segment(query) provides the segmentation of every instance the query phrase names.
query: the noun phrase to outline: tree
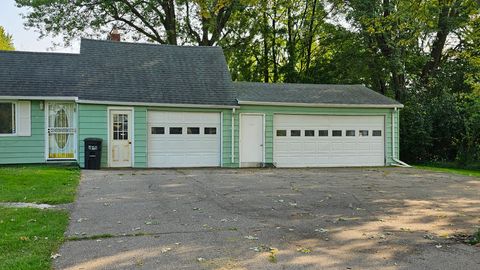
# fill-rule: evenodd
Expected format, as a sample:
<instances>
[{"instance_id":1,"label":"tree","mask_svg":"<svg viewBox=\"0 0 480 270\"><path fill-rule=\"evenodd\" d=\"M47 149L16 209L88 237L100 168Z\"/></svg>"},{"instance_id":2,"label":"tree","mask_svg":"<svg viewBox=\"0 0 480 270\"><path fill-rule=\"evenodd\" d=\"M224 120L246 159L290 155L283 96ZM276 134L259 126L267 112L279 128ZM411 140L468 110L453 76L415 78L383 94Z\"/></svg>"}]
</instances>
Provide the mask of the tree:
<instances>
[{"instance_id":1,"label":"tree","mask_svg":"<svg viewBox=\"0 0 480 270\"><path fill-rule=\"evenodd\" d=\"M12 35L9 34L5 32L4 28L1 25L0 27L0 50L6 50L11 51L9 50L14 50L13 39Z\"/></svg>"},{"instance_id":2,"label":"tree","mask_svg":"<svg viewBox=\"0 0 480 270\"><path fill-rule=\"evenodd\" d=\"M142 39L163 44L195 43L199 45L210 46L215 44L223 37L225 28L232 14L238 11L242 5L239 0L135 0L77 0L73 1L53 0L16 0L17 6L26 8L30 10L26 15L26 26L40 29L41 36L50 35L61 35L67 44L73 39L80 35L89 36L104 34L114 26L124 30L128 38L136 40Z\"/></svg>"}]
</instances>

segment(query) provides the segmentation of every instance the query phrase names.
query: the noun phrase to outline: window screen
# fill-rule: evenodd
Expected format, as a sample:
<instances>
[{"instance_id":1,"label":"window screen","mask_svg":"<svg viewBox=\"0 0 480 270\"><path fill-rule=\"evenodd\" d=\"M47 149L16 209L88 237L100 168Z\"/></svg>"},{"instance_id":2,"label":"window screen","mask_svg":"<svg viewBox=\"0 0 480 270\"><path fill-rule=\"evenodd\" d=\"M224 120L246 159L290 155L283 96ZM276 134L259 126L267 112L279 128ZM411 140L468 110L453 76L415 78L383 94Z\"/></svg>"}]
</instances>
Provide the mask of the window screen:
<instances>
[{"instance_id":1,"label":"window screen","mask_svg":"<svg viewBox=\"0 0 480 270\"><path fill-rule=\"evenodd\" d=\"M151 134L165 134L165 128L163 127L152 127L151 130Z\"/></svg>"},{"instance_id":2,"label":"window screen","mask_svg":"<svg viewBox=\"0 0 480 270\"><path fill-rule=\"evenodd\" d=\"M0 103L0 134L11 134L15 133L15 104L13 103Z\"/></svg>"},{"instance_id":3,"label":"window screen","mask_svg":"<svg viewBox=\"0 0 480 270\"><path fill-rule=\"evenodd\" d=\"M368 130L359 130L359 136L368 136L369 132Z\"/></svg>"},{"instance_id":4,"label":"window screen","mask_svg":"<svg viewBox=\"0 0 480 270\"><path fill-rule=\"evenodd\" d=\"M319 136L328 136L328 130L319 130Z\"/></svg>"},{"instance_id":5,"label":"window screen","mask_svg":"<svg viewBox=\"0 0 480 270\"><path fill-rule=\"evenodd\" d=\"M182 127L170 127L169 130L169 134L182 134Z\"/></svg>"},{"instance_id":6,"label":"window screen","mask_svg":"<svg viewBox=\"0 0 480 270\"><path fill-rule=\"evenodd\" d=\"M382 136L382 131L380 130L373 130L372 132L372 136Z\"/></svg>"},{"instance_id":7,"label":"window screen","mask_svg":"<svg viewBox=\"0 0 480 270\"><path fill-rule=\"evenodd\" d=\"M282 136L286 136L287 133L286 130L277 130L276 132L276 136L280 136L278 137Z\"/></svg>"},{"instance_id":8,"label":"window screen","mask_svg":"<svg viewBox=\"0 0 480 270\"><path fill-rule=\"evenodd\" d=\"M293 136L301 136L301 131L299 130L291 130L290 135Z\"/></svg>"},{"instance_id":9,"label":"window screen","mask_svg":"<svg viewBox=\"0 0 480 270\"><path fill-rule=\"evenodd\" d=\"M216 134L216 128L214 127L205 127L204 130L204 134L207 134L212 135Z\"/></svg>"},{"instance_id":10,"label":"window screen","mask_svg":"<svg viewBox=\"0 0 480 270\"><path fill-rule=\"evenodd\" d=\"M346 130L346 136L355 136L355 130Z\"/></svg>"},{"instance_id":11,"label":"window screen","mask_svg":"<svg viewBox=\"0 0 480 270\"><path fill-rule=\"evenodd\" d=\"M304 132L304 136L309 136L307 137L314 136L315 131L313 130L305 130Z\"/></svg>"},{"instance_id":12,"label":"window screen","mask_svg":"<svg viewBox=\"0 0 480 270\"><path fill-rule=\"evenodd\" d=\"M200 128L198 127L187 127L187 134L200 134Z\"/></svg>"},{"instance_id":13,"label":"window screen","mask_svg":"<svg viewBox=\"0 0 480 270\"><path fill-rule=\"evenodd\" d=\"M342 130L333 130L332 132L332 136L337 137L343 136L342 135Z\"/></svg>"}]
</instances>

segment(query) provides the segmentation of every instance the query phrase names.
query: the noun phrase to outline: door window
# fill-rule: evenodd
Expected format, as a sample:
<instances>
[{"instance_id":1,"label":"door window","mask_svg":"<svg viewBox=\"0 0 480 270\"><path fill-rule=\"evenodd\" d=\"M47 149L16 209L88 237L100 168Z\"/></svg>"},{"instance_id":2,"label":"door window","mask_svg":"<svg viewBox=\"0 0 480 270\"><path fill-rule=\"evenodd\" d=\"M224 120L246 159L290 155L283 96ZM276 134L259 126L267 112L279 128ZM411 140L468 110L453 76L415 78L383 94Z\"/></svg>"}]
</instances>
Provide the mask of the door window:
<instances>
[{"instance_id":1,"label":"door window","mask_svg":"<svg viewBox=\"0 0 480 270\"><path fill-rule=\"evenodd\" d=\"M113 139L116 140L128 140L128 114L114 114L113 117Z\"/></svg>"}]
</instances>

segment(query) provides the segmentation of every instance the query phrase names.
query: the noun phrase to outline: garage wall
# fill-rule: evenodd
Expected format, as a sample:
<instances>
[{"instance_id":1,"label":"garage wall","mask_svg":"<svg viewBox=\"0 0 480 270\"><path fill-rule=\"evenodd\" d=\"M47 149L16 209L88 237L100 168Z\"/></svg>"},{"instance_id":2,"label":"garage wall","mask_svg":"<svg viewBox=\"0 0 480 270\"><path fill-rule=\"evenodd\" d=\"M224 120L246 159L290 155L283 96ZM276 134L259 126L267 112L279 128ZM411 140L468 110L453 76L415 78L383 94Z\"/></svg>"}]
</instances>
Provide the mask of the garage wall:
<instances>
[{"instance_id":1,"label":"garage wall","mask_svg":"<svg viewBox=\"0 0 480 270\"><path fill-rule=\"evenodd\" d=\"M236 110L235 121L235 162L229 166L238 168L239 164L238 156L239 152L239 115L242 113L265 113L265 161L269 163L273 162L273 134L273 118L274 114L321 114L344 115L385 115L386 122L385 127L386 155L387 165L393 164L392 155L392 145L391 122L393 115L393 109L379 109L361 108L357 109L353 108L313 108L295 107L273 106L258 106L250 105L248 106L242 105L241 108ZM395 133L396 157L398 157L399 145L398 115L397 113L395 121L397 127Z\"/></svg>"},{"instance_id":2,"label":"garage wall","mask_svg":"<svg viewBox=\"0 0 480 270\"><path fill-rule=\"evenodd\" d=\"M134 162L133 166L137 168L143 168L147 167L147 107L135 107L134 110Z\"/></svg>"},{"instance_id":3,"label":"garage wall","mask_svg":"<svg viewBox=\"0 0 480 270\"><path fill-rule=\"evenodd\" d=\"M40 109L40 101L31 101L31 136L0 136L0 164L13 164L36 163L41 163L45 162L45 111Z\"/></svg>"},{"instance_id":4,"label":"garage wall","mask_svg":"<svg viewBox=\"0 0 480 270\"><path fill-rule=\"evenodd\" d=\"M107 167L108 159L108 126L107 105L78 104L78 162L80 167L84 168L84 139L92 137L99 138L103 139L102 146L102 154L101 167Z\"/></svg>"}]
</instances>

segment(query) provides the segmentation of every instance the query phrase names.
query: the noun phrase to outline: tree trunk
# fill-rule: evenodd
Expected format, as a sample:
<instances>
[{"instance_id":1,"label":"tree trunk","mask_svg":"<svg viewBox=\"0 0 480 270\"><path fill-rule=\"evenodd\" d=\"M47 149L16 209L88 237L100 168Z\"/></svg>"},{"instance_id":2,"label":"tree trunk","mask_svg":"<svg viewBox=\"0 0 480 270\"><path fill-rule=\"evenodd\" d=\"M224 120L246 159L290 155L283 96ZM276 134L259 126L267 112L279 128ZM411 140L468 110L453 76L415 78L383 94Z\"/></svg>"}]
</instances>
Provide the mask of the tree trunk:
<instances>
[{"instance_id":1,"label":"tree trunk","mask_svg":"<svg viewBox=\"0 0 480 270\"><path fill-rule=\"evenodd\" d=\"M263 13L263 58L264 56L263 63L263 78L265 83L268 83L269 79L269 63L268 58L269 54L268 41L268 28L267 9L266 5L262 8L264 8Z\"/></svg>"}]
</instances>

